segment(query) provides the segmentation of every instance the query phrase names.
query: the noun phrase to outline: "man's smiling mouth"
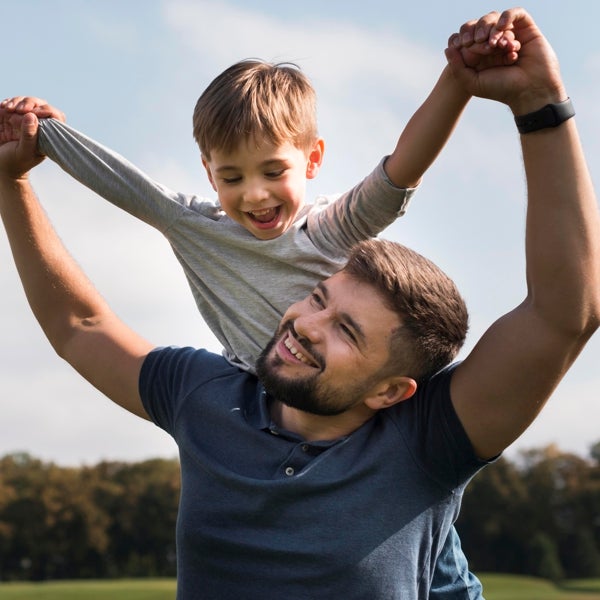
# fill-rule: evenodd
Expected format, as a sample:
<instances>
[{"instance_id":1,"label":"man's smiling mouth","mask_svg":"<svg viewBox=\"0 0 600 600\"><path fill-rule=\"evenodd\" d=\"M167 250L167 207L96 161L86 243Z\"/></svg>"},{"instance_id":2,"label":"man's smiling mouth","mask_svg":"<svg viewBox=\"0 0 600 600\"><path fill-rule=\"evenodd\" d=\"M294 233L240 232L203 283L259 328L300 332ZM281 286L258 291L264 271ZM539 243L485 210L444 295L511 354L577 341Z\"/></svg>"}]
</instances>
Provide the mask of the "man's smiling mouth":
<instances>
[{"instance_id":1,"label":"man's smiling mouth","mask_svg":"<svg viewBox=\"0 0 600 600\"><path fill-rule=\"evenodd\" d=\"M292 338L289 336L283 340L284 345L295 358L305 364L314 367L319 368L319 365L311 358L306 356L296 347Z\"/></svg>"}]
</instances>

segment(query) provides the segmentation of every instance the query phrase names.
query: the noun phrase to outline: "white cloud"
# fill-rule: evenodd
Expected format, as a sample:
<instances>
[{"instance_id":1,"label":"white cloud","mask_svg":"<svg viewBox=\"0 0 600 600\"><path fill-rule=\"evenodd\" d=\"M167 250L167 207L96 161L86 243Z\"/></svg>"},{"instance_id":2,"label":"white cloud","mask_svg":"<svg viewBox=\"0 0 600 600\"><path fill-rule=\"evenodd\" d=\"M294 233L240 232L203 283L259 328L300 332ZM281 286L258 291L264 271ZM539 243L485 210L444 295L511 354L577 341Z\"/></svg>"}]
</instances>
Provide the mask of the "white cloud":
<instances>
[{"instance_id":1,"label":"white cloud","mask_svg":"<svg viewBox=\"0 0 600 600\"><path fill-rule=\"evenodd\" d=\"M287 60L299 63L311 78L318 81L318 88L339 97L351 92L355 94L359 85L361 94L368 94L371 88L379 94L388 89L422 92L424 86L431 86L430 72L436 72L443 61L441 50L436 52L402 37L364 28L358 23L352 24L336 20L316 19L307 27L306 22L284 19L248 8L224 2L203 2L181 0L164 3L164 12L167 23L187 46L194 50L200 60L206 57L221 64L221 69L242 58L257 57L274 61Z\"/></svg>"}]
</instances>

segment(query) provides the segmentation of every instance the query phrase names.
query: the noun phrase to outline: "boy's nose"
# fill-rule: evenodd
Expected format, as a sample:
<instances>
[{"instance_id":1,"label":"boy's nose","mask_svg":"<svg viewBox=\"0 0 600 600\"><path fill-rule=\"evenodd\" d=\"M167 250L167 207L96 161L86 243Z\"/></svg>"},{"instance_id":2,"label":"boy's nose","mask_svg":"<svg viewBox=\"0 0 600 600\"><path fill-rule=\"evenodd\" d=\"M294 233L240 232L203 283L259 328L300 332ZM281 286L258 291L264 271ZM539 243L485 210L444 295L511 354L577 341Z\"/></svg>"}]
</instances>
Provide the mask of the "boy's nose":
<instances>
[{"instance_id":1,"label":"boy's nose","mask_svg":"<svg viewBox=\"0 0 600 600\"><path fill-rule=\"evenodd\" d=\"M256 184L249 184L244 191L244 201L251 203L259 203L268 199L269 197L269 193L267 189L262 185Z\"/></svg>"}]
</instances>

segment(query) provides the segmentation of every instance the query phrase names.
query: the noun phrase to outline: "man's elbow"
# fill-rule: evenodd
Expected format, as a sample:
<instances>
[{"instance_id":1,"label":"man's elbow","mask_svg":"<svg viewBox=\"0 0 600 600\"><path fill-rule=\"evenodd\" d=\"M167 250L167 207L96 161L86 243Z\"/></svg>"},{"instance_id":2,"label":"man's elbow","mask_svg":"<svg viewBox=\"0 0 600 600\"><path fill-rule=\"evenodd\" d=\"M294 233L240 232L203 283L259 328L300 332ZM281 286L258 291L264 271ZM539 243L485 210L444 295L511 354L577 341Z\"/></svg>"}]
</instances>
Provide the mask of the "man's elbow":
<instances>
[{"instance_id":1,"label":"man's elbow","mask_svg":"<svg viewBox=\"0 0 600 600\"><path fill-rule=\"evenodd\" d=\"M98 327L102 321L102 315L78 317L73 316L66 322L62 320L46 327L45 332L46 336L57 355L68 363L73 364L79 352L80 342L82 335L88 334Z\"/></svg>"}]
</instances>

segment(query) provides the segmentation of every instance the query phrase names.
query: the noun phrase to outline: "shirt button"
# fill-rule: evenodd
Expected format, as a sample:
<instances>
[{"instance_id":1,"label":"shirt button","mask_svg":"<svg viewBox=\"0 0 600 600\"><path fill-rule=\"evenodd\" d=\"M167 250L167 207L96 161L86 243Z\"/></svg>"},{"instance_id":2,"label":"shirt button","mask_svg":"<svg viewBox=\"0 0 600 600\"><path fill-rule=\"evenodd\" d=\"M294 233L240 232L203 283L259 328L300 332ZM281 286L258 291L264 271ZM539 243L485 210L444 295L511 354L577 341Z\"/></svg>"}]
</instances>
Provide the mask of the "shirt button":
<instances>
[{"instance_id":1,"label":"shirt button","mask_svg":"<svg viewBox=\"0 0 600 600\"><path fill-rule=\"evenodd\" d=\"M285 474L288 476L293 476L295 472L293 467L288 466L285 470Z\"/></svg>"},{"instance_id":2,"label":"shirt button","mask_svg":"<svg viewBox=\"0 0 600 600\"><path fill-rule=\"evenodd\" d=\"M307 452L309 449L309 445L307 444L303 444L301 445L301 449L303 452Z\"/></svg>"}]
</instances>

